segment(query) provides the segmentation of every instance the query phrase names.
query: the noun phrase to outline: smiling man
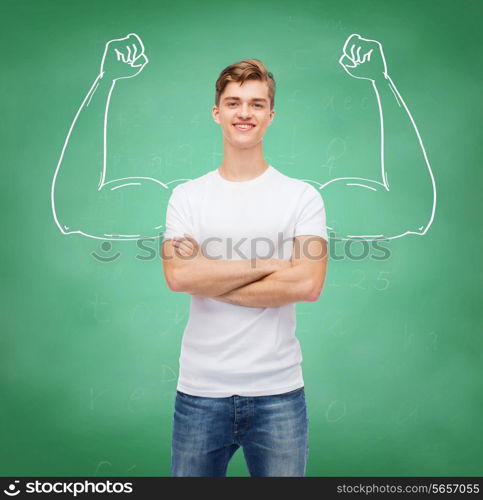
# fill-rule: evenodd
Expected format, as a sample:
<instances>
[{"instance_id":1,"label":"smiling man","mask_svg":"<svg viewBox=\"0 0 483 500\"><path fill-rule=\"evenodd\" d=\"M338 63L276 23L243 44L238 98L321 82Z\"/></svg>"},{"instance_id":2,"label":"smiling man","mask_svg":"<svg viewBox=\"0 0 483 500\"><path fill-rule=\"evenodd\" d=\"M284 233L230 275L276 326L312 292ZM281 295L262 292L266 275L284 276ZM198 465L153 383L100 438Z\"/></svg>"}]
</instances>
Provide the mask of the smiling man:
<instances>
[{"instance_id":1,"label":"smiling man","mask_svg":"<svg viewBox=\"0 0 483 500\"><path fill-rule=\"evenodd\" d=\"M274 117L275 84L273 76L259 59L249 59L232 64L222 71L216 83L215 105L212 110L213 119L220 125L223 136L224 156L220 167L198 178L175 187L169 200L163 246L163 264L166 279L171 291L191 294L190 316L183 335L173 426L172 455L172 475L177 476L224 476L233 453L242 447L251 476L304 476L308 452L307 429L307 413L301 364L302 358L300 346L295 334L296 322L295 303L317 301L322 291L327 265L327 237L324 204L319 192L309 184L285 175L264 160L263 138Z\"/></svg>"}]
</instances>

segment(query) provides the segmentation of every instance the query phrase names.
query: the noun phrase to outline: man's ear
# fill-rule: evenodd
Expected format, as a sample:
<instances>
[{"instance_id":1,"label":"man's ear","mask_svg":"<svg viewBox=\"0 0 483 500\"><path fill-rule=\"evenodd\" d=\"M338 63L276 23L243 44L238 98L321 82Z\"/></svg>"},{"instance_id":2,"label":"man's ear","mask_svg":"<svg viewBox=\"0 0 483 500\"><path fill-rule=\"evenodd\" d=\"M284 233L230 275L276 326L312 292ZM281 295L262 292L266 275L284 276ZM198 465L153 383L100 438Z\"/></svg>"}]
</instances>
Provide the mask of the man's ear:
<instances>
[{"instance_id":1,"label":"man's ear","mask_svg":"<svg viewBox=\"0 0 483 500\"><path fill-rule=\"evenodd\" d=\"M275 113L275 111L273 108L271 111L270 123L268 124L270 125L272 124Z\"/></svg>"},{"instance_id":2,"label":"man's ear","mask_svg":"<svg viewBox=\"0 0 483 500\"><path fill-rule=\"evenodd\" d=\"M219 109L215 104L212 109L212 114L213 118L216 123L220 124L219 117Z\"/></svg>"}]
</instances>

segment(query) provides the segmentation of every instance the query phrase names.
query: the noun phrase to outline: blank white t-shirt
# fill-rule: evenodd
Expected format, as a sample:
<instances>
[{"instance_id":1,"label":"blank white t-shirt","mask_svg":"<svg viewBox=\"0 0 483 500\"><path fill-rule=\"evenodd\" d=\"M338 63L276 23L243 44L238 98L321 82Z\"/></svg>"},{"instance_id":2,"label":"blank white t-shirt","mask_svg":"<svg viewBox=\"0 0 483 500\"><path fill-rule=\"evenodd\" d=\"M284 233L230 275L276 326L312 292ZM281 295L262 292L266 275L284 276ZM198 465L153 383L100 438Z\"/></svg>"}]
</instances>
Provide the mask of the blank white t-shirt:
<instances>
[{"instance_id":1,"label":"blank white t-shirt","mask_svg":"<svg viewBox=\"0 0 483 500\"><path fill-rule=\"evenodd\" d=\"M204 255L213 258L232 260L269 257L290 260L293 248L293 237L301 235L314 235L327 239L325 208L320 192L306 182L286 176L270 165L262 174L252 180L237 182L224 179L217 169L174 188L167 207L164 241L187 233L192 235L201 246ZM177 390L196 396L214 397L275 395L294 390L304 385L301 367L302 356L299 343L295 335L296 324L295 303L277 307L249 307L231 304L216 299L191 296L190 312L183 336L179 361L180 367Z\"/></svg>"}]
</instances>

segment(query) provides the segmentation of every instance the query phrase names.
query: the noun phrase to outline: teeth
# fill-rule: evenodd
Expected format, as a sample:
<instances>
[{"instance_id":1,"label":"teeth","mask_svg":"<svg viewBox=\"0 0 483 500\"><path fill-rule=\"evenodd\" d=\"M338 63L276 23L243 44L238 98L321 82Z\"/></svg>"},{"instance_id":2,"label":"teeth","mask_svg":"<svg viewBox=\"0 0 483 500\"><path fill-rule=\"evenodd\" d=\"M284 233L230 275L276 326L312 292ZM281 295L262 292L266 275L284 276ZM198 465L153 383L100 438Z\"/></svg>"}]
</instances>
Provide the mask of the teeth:
<instances>
[{"instance_id":1,"label":"teeth","mask_svg":"<svg viewBox=\"0 0 483 500\"><path fill-rule=\"evenodd\" d=\"M236 124L235 126L239 127L240 128L247 129L253 127L253 125L248 125Z\"/></svg>"}]
</instances>

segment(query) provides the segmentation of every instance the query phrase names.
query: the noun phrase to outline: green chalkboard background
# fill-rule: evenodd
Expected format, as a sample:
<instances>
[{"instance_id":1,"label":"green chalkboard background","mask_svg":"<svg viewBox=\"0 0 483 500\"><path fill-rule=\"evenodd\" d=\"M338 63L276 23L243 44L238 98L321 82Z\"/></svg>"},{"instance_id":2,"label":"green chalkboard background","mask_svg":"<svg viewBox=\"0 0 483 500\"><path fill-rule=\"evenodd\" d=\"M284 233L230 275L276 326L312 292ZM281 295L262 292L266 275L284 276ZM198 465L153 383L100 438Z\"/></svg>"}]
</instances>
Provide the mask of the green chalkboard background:
<instances>
[{"instance_id":1,"label":"green chalkboard background","mask_svg":"<svg viewBox=\"0 0 483 500\"><path fill-rule=\"evenodd\" d=\"M181 339L188 313L189 295L172 293L165 285L157 242L104 241L59 232L52 215L50 193L53 175L72 119L97 74L105 42L135 32L142 37L150 62L137 78L119 83L111 103L108 177L147 176L165 181L194 178L218 167L222 158L222 135L211 117L216 77L225 66L246 57L260 58L276 76L276 118L263 143L267 161L289 176L323 182L345 176L376 178L379 173L378 114L370 83L349 77L338 63L344 41L353 32L382 42L390 74L412 112L424 142L437 185L437 207L434 221L426 236L411 235L383 243L390 256L384 260L331 257L324 293L318 302L297 304L298 336L301 343L310 425L309 476L379 475L483 475L483 382L481 284L482 89L481 46L482 2L360 1L266 1L226 2L114 0L72 2L41 0L2 0L0 14L3 57L1 73L1 206L0 475L98 476L169 475L171 427ZM248 472L240 449L229 464L229 476L247 476ZM350 198L327 204L328 217L338 219L337 207L350 205ZM157 208L164 214L166 202Z\"/></svg>"}]
</instances>

